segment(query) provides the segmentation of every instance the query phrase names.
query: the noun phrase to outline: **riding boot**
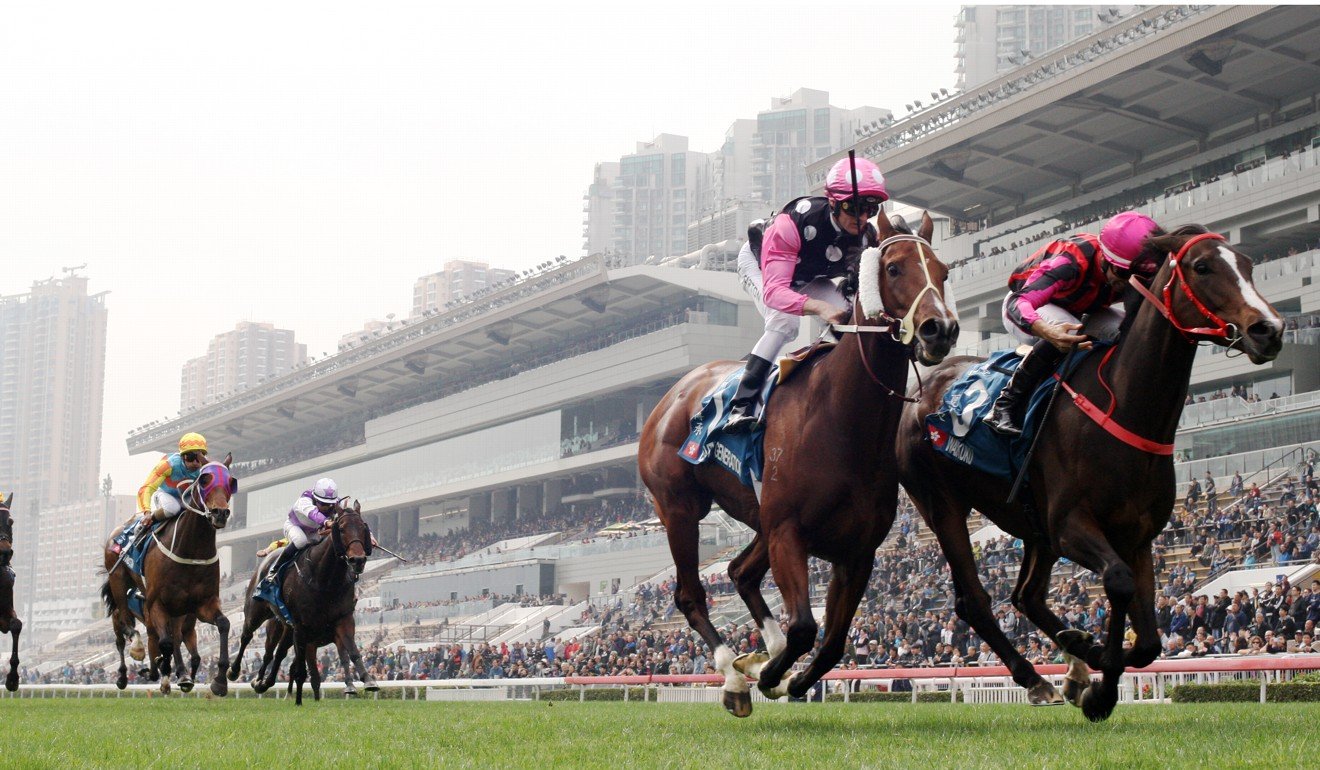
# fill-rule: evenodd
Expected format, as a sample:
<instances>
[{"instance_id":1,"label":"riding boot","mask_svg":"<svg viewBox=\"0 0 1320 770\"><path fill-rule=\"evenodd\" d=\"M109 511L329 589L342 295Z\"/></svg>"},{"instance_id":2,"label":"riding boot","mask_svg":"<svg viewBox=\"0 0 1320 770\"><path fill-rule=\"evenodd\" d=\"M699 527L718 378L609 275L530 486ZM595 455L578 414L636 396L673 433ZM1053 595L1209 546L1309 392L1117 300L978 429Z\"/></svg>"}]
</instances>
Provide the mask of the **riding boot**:
<instances>
[{"instance_id":1,"label":"riding boot","mask_svg":"<svg viewBox=\"0 0 1320 770\"><path fill-rule=\"evenodd\" d=\"M1031 350L1022 360L1007 385L1000 393L993 406L992 413L984 420L984 424L995 432L1008 437L1017 437L1021 435L1027 406L1035 390L1055 369L1065 354L1045 339L1035 342Z\"/></svg>"},{"instance_id":2,"label":"riding boot","mask_svg":"<svg viewBox=\"0 0 1320 770\"><path fill-rule=\"evenodd\" d=\"M771 367L771 362L752 353L749 357L733 399L730 404L729 418L724 427L724 432L732 434L749 432L757 422L756 408L759 403L761 391Z\"/></svg>"}]
</instances>

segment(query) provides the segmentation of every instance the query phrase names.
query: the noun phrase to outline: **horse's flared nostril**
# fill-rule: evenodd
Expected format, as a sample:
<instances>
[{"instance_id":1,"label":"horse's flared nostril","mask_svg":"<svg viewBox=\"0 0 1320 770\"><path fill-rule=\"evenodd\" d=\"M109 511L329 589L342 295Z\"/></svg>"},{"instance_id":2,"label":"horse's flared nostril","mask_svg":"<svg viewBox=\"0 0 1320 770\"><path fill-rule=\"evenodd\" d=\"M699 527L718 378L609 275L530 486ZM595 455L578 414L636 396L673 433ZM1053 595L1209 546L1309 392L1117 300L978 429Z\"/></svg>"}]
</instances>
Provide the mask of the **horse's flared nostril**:
<instances>
[{"instance_id":1,"label":"horse's flared nostril","mask_svg":"<svg viewBox=\"0 0 1320 770\"><path fill-rule=\"evenodd\" d=\"M1282 327L1274 322L1266 320L1260 320L1250 325L1247 329L1247 335L1259 343L1265 344L1281 336Z\"/></svg>"}]
</instances>

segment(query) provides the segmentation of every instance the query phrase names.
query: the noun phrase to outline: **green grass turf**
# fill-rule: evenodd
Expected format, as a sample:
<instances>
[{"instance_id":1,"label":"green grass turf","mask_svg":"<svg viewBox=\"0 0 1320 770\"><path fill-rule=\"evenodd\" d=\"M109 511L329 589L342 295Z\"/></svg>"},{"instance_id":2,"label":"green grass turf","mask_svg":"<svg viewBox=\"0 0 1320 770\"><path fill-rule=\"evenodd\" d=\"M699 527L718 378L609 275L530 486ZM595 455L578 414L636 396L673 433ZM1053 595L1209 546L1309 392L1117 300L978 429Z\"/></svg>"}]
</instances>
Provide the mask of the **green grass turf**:
<instances>
[{"instance_id":1,"label":"green grass turf","mask_svg":"<svg viewBox=\"0 0 1320 770\"><path fill-rule=\"evenodd\" d=\"M157 699L120 700L0 699L0 767L401 767L886 767L953 768L976 767L1166 767L1313 766L1320 750L1319 707L1306 704L1201 704L1119 707L1110 721L1091 725L1076 709L928 704L768 704L744 721L732 718L716 704L566 703L445 703L329 700L296 708L288 701Z\"/></svg>"}]
</instances>

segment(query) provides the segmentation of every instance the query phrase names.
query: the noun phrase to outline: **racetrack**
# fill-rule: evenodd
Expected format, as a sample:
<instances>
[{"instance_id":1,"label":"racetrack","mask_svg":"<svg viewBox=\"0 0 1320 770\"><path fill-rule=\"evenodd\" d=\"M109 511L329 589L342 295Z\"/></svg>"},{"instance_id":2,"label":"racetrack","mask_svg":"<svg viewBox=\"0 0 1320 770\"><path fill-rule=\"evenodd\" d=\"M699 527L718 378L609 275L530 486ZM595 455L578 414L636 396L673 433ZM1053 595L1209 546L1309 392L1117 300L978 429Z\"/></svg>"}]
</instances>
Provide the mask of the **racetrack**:
<instances>
[{"instance_id":1,"label":"racetrack","mask_svg":"<svg viewBox=\"0 0 1320 770\"><path fill-rule=\"evenodd\" d=\"M1071 707L981 706L938 704L766 704L745 720L737 720L710 704L577 703L573 702L469 703L329 700L296 708L288 701L157 698L92 700L0 700L0 767L197 767L270 766L697 767L1057 767L1279 766L1304 764L1320 747L1314 724L1317 708L1307 704L1194 704L1120 706L1109 721L1092 725Z\"/></svg>"}]
</instances>

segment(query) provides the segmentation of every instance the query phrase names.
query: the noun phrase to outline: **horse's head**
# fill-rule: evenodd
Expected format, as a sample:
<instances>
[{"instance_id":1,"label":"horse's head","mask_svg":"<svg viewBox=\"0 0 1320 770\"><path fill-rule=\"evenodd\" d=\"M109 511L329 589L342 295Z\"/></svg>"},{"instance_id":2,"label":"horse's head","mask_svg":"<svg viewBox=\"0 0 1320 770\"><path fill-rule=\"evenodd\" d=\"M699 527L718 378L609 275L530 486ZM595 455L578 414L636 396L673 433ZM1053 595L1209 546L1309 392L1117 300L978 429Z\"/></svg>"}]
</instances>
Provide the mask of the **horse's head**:
<instances>
[{"instance_id":1,"label":"horse's head","mask_svg":"<svg viewBox=\"0 0 1320 770\"><path fill-rule=\"evenodd\" d=\"M223 463L209 463L202 468L194 485L196 501L200 502L200 508L193 511L205 516L214 528L223 529L226 525L231 512L229 502L238 489L238 479L232 475L229 466L232 461L232 454L226 456Z\"/></svg>"},{"instance_id":2,"label":"horse's head","mask_svg":"<svg viewBox=\"0 0 1320 770\"><path fill-rule=\"evenodd\" d=\"M331 534L336 555L343 559L349 568L351 579L355 582L364 570L367 558L372 552L372 537L369 527L361 515L360 501L355 500L352 509L345 505L348 498L344 498L337 504L331 530Z\"/></svg>"},{"instance_id":3,"label":"horse's head","mask_svg":"<svg viewBox=\"0 0 1320 770\"><path fill-rule=\"evenodd\" d=\"M1261 295L1252 281L1252 264L1249 258L1229 246L1224 238L1198 225L1186 225L1168 234L1150 238L1151 244L1170 256L1150 284L1161 297L1146 296L1160 306L1173 325L1189 339L1210 341L1245 353L1253 363L1259 364L1274 360L1282 346L1283 319Z\"/></svg>"},{"instance_id":4,"label":"horse's head","mask_svg":"<svg viewBox=\"0 0 1320 770\"><path fill-rule=\"evenodd\" d=\"M7 497L0 501L0 568L7 568L12 561L13 551L12 547L13 537L13 521L11 513L13 495L12 491Z\"/></svg>"},{"instance_id":5,"label":"horse's head","mask_svg":"<svg viewBox=\"0 0 1320 770\"><path fill-rule=\"evenodd\" d=\"M890 319L898 325L898 337L903 344L915 344L917 358L922 364L933 365L943 360L957 339L959 328L955 306L945 287L948 269L936 256L929 242L934 223L924 211L920 227L916 234L901 220L894 224L884 215L875 220L881 242L877 248L867 249L862 255L858 279L858 297L863 315L869 319Z\"/></svg>"}]
</instances>

